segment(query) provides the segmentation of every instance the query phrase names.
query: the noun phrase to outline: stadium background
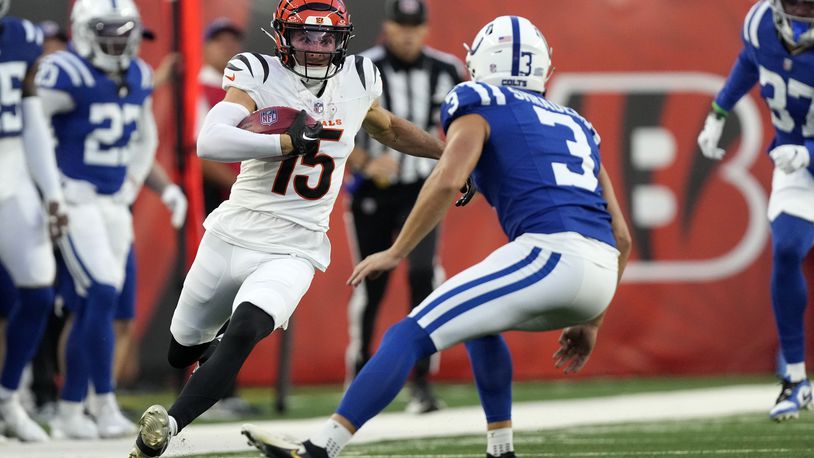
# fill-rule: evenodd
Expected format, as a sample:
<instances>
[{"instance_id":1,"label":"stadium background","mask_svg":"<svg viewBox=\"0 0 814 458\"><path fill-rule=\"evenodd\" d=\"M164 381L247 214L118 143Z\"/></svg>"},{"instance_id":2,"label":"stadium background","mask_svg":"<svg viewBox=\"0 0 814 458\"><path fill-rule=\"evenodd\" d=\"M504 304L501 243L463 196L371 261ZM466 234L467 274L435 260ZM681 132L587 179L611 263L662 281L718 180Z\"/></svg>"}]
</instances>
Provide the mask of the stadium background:
<instances>
[{"instance_id":1,"label":"stadium background","mask_svg":"<svg viewBox=\"0 0 814 458\"><path fill-rule=\"evenodd\" d=\"M494 1L430 0L430 45L463 58L463 47L488 20L503 13L526 16L541 28L554 50L555 73L549 85L551 98L574 107L591 120L602 136L603 163L611 175L635 239L630 269L611 306L597 351L581 377L604 376L726 374L769 373L773 368L776 340L769 296L770 253L765 207L772 167L763 150L771 135L771 123L755 91L740 106L723 137L730 153L724 166L701 159L695 143L713 94L721 86L739 49L742 21L753 0L684 0L679 7L672 0L532 0ZM161 141L158 159L172 170L184 164L182 175L193 205L198 204L190 125L184 130L185 160L178 160L175 94L184 94L189 120L197 91L193 83L200 58L201 25L221 15L247 27L247 50L270 53L272 44L259 28L268 26L277 0L186 1L137 0L145 25L157 33L157 41L143 45L142 56L154 66L173 48L173 32L178 31L187 75L177 89L166 87L157 92L155 106ZM137 334L141 343L127 375L129 385L161 383L170 378L165 359L169 321L182 276L201 231L201 210L192 212L182 244L170 228L167 215L157 196L143 191L135 207L136 242L139 264ZM346 305L352 291L343 283L353 267L343 219L344 202L341 197L332 215L333 262L327 274L319 274L295 314L293 377L294 383L336 383L344 376L344 350L347 342ZM506 240L485 202L480 198L464 209L453 209L443 228L441 258L449 276L477 261ZM547 359L555 348L556 334L509 333L508 340L513 352L517 380L560 377ZM356 29L351 51L358 51L375 43L382 17L382 0L346 0ZM243 384L269 384L276 378L278 335L259 345L240 374ZM37 21L50 18L66 26L70 2L49 0L13 1L11 13ZM383 305L380 330L405 314L407 295L403 274L396 275ZM470 379L469 363L462 347L443 352L439 380Z\"/></svg>"}]
</instances>

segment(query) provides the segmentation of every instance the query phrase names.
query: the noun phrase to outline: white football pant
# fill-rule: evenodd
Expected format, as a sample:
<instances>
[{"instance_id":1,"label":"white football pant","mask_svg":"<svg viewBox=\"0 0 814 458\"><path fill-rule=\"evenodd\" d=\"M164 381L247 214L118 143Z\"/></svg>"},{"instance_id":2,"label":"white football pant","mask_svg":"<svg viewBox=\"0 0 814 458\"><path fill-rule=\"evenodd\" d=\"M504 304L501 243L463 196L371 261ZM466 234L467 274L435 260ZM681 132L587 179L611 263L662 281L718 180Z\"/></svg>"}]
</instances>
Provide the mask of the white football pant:
<instances>
[{"instance_id":1,"label":"white football pant","mask_svg":"<svg viewBox=\"0 0 814 458\"><path fill-rule=\"evenodd\" d=\"M603 312L609 303L616 289L619 251L604 243L583 237L575 233L555 234L525 234L494 251L486 259L456 275L442 285L409 314L427 331L439 351L473 338L512 330L541 331L557 329L589 321Z\"/></svg>"},{"instance_id":2,"label":"white football pant","mask_svg":"<svg viewBox=\"0 0 814 458\"><path fill-rule=\"evenodd\" d=\"M790 174L786 174L776 167L773 174L772 189L768 205L768 219L772 221L783 212L814 223L814 176L806 169L800 169Z\"/></svg>"},{"instance_id":3,"label":"white football pant","mask_svg":"<svg viewBox=\"0 0 814 458\"><path fill-rule=\"evenodd\" d=\"M52 246L48 232L45 211L32 181L27 175L27 171L22 171L26 175L16 181L16 192L9 194L0 201L0 260L9 273L17 287L30 288L52 286L56 269Z\"/></svg>"},{"instance_id":4,"label":"white football pant","mask_svg":"<svg viewBox=\"0 0 814 458\"><path fill-rule=\"evenodd\" d=\"M91 283L111 286L120 292L124 281L126 260L133 238L132 217L128 207L122 203L114 201L111 196L94 195L80 201L76 199L69 200L66 207L69 220L68 235L58 242L67 267L75 283L77 292L84 296Z\"/></svg>"},{"instance_id":5,"label":"white football pant","mask_svg":"<svg viewBox=\"0 0 814 458\"><path fill-rule=\"evenodd\" d=\"M288 254L272 254L232 245L210 232L206 232L199 247L193 264L186 278L170 327L171 333L177 342L188 347L212 341L221 327L230 317L235 308L243 302L248 302L262 309L274 319L276 328L285 327L299 302L311 284L315 271L313 264L304 258Z\"/></svg>"}]
</instances>

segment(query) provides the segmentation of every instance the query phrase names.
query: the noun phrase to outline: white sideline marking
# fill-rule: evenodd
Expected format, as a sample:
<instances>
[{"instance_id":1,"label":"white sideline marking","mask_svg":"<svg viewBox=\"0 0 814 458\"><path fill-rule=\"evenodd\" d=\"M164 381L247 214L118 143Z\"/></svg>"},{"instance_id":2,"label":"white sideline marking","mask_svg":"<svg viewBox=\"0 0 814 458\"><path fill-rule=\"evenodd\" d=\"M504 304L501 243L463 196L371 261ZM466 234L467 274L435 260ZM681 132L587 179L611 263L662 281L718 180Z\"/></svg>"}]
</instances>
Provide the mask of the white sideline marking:
<instances>
[{"instance_id":1,"label":"white sideline marking","mask_svg":"<svg viewBox=\"0 0 814 458\"><path fill-rule=\"evenodd\" d=\"M534 402L514 404L513 421L515 431L529 431L561 428L582 425L595 425L718 417L756 412L768 413L777 392L777 384L766 384L662 392L581 399ZM476 434L484 432L485 421L480 407L450 408L419 416L403 413L386 413L370 421L354 438L354 443L424 437ZM48 443L24 444L14 441L0 443L0 457L31 458L105 458L126 457L133 443L133 438L126 439L89 441L53 441ZM208 425L191 425L172 441L165 456L244 451L251 450L239 432L241 423L224 423ZM255 422L261 428L303 439L322 425L325 418L314 419ZM784 449L738 449L713 451L707 453L717 455L734 454L783 453ZM586 457L621 456L612 452L579 452L567 456ZM646 452L650 455L688 455L690 451L676 450L656 453ZM625 452L629 457L637 452ZM455 455L463 458L471 455Z\"/></svg>"}]
</instances>

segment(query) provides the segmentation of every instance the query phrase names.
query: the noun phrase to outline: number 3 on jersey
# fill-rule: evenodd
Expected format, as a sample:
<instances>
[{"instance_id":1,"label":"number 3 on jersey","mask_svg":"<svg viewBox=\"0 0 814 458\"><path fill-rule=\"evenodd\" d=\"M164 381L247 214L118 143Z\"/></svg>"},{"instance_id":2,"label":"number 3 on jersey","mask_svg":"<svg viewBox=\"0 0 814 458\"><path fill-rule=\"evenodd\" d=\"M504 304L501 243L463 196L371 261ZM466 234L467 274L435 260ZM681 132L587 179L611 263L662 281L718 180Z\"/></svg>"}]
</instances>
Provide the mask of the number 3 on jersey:
<instances>
[{"instance_id":1,"label":"number 3 on jersey","mask_svg":"<svg viewBox=\"0 0 814 458\"><path fill-rule=\"evenodd\" d=\"M289 183L294 176L294 191L306 200L316 200L322 198L330 189L332 173L336 167L332 157L326 154L318 153L314 156L306 155L284 160L280 165L272 187L272 192L284 196L287 192ZM322 169L316 184L314 187L309 186L309 176L293 174L298 160L303 166L314 167L320 166ZM321 133L321 141L339 141L344 131L343 129L323 129Z\"/></svg>"},{"instance_id":2,"label":"number 3 on jersey","mask_svg":"<svg viewBox=\"0 0 814 458\"><path fill-rule=\"evenodd\" d=\"M569 128L574 136L574 141L567 140L567 147L570 154L581 159L582 174L571 171L565 163L553 162L551 164L556 183L561 186L574 186L591 191L597 190L598 180L593 171L596 163L591 156L591 147L584 132L573 118L564 114L551 112L538 107L534 107L541 124L548 126L562 125Z\"/></svg>"}]
</instances>

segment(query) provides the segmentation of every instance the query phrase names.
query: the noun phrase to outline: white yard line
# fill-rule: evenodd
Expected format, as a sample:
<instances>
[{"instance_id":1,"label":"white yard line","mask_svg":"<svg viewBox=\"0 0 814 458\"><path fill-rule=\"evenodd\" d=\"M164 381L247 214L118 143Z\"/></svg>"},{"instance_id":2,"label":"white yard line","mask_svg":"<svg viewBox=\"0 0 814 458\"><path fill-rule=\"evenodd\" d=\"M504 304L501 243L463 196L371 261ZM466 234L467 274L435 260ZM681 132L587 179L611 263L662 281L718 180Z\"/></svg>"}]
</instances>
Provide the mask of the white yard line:
<instances>
[{"instance_id":1,"label":"white yard line","mask_svg":"<svg viewBox=\"0 0 814 458\"><path fill-rule=\"evenodd\" d=\"M610 424L717 417L755 412L768 412L777 391L777 385L742 385L730 387L663 392L584 399L535 402L516 404L513 409L513 420L515 431L530 431L584 425ZM422 437L475 434L483 432L484 424L483 413L479 407L465 408L449 408L441 411L419 416L403 413L387 413L373 419L354 437L354 442L365 442ZM130 439L95 441L54 441L42 444L22 444L15 441L0 443L0 458L107 458L126 457L134 440ZM173 440L165 456L181 456L191 454L241 451L249 449L239 432L240 422L208 425L191 425ZM264 421L256 424L266 429L303 439L322 424L324 419ZM612 456L583 454L578 456Z\"/></svg>"}]
</instances>

